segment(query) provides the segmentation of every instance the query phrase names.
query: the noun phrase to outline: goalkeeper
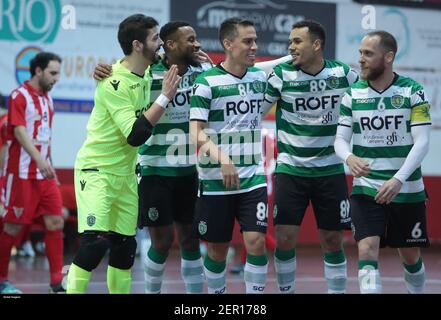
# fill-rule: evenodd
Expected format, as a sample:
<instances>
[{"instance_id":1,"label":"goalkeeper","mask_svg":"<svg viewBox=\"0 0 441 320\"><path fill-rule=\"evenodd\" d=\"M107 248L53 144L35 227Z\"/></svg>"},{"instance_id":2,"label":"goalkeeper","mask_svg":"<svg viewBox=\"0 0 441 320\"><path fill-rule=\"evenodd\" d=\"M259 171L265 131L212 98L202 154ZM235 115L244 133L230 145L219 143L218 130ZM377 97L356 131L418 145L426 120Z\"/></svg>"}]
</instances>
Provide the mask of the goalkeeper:
<instances>
[{"instance_id":1,"label":"goalkeeper","mask_svg":"<svg viewBox=\"0 0 441 320\"><path fill-rule=\"evenodd\" d=\"M180 80L176 65L171 66L163 79L162 93L148 110L143 112L149 103L150 89L150 80L148 76L148 67L159 59L158 52L162 44L157 29L158 24L156 20L141 14L137 14L128 17L119 24L118 39L125 56L113 65L113 75L98 83L94 99L95 105L87 126L87 139L78 153L75 165L75 188L78 210L78 228L81 238L81 244L70 268L68 276L67 293L85 293L93 270L97 267L107 250L110 249L107 273L107 284L110 293L130 293L131 281L131 268L134 262L136 246L135 234L137 222L138 208L137 182L135 172L137 148L149 138L153 127L159 120L171 98L175 95Z\"/></svg>"}]
</instances>

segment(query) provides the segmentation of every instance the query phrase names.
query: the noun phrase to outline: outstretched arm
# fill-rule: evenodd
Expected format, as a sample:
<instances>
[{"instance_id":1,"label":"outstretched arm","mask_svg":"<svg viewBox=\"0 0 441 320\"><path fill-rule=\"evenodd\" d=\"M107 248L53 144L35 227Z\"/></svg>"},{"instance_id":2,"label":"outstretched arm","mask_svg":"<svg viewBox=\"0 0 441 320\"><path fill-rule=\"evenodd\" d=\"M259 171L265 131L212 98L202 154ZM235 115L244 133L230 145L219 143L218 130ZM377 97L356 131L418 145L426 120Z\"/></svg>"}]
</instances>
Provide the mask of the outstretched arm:
<instances>
[{"instance_id":1,"label":"outstretched arm","mask_svg":"<svg viewBox=\"0 0 441 320\"><path fill-rule=\"evenodd\" d=\"M277 59L266 61L258 62L254 65L265 72L267 76L272 72L273 68L279 64L286 62L292 59L292 57L291 55L287 55Z\"/></svg>"}]
</instances>

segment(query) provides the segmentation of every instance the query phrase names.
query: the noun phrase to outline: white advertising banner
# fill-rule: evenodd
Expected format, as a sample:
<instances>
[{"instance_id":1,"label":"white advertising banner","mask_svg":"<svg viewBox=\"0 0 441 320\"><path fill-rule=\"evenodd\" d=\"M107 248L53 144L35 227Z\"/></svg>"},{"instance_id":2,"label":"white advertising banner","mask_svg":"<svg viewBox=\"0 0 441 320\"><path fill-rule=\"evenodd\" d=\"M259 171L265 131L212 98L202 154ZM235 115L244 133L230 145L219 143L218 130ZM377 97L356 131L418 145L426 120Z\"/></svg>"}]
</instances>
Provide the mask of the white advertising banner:
<instances>
[{"instance_id":1,"label":"white advertising banner","mask_svg":"<svg viewBox=\"0 0 441 320\"><path fill-rule=\"evenodd\" d=\"M0 48L1 52L0 71L0 90L5 96L29 77L29 60L39 51L51 51L60 55L63 59L61 79L51 93L54 98L66 100L66 105L61 104L57 105L58 110L70 107L76 109L67 111L91 111L81 109L81 100L89 101L93 100L95 84L91 76L95 65L99 62L105 62L109 63L123 56L122 51L117 40L117 32L119 23L126 17L132 14L141 13L154 17L161 24L167 23L169 16L169 1L101 0L0 0ZM79 101L72 106L72 100Z\"/></svg>"},{"instance_id":2,"label":"white advertising banner","mask_svg":"<svg viewBox=\"0 0 441 320\"><path fill-rule=\"evenodd\" d=\"M441 16L441 10L417 9L413 8L391 7L379 5L362 5L346 3L337 6L337 35L336 58L358 67L358 51L361 40L365 34L373 29L380 29L388 31L396 37L398 44L398 51L394 65L396 72L413 78L424 86L431 103L431 113L433 121L433 128L441 129L441 24L439 23Z\"/></svg>"}]
</instances>

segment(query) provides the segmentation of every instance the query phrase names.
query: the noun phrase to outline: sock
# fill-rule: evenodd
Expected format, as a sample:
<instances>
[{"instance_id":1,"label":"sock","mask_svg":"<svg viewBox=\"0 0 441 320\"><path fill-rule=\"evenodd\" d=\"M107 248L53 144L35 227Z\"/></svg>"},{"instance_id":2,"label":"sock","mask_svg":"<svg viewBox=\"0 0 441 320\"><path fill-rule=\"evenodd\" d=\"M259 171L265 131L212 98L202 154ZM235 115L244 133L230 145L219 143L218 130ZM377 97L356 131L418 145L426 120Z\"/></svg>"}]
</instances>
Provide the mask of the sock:
<instances>
[{"instance_id":1,"label":"sock","mask_svg":"<svg viewBox=\"0 0 441 320\"><path fill-rule=\"evenodd\" d=\"M414 294L419 294L424 293L425 279L425 269L424 264L421 257L420 257L416 264L412 265L408 265L403 263L404 269L404 277L406 286L409 293Z\"/></svg>"},{"instance_id":2,"label":"sock","mask_svg":"<svg viewBox=\"0 0 441 320\"><path fill-rule=\"evenodd\" d=\"M67 280L67 294L81 294L86 293L89 281L92 273L83 269L76 265L72 263L69 269Z\"/></svg>"},{"instance_id":3,"label":"sock","mask_svg":"<svg viewBox=\"0 0 441 320\"><path fill-rule=\"evenodd\" d=\"M335 252L329 252L324 254L324 272L328 287L328 293L346 293L346 288L347 276L346 259L343 250Z\"/></svg>"},{"instance_id":4,"label":"sock","mask_svg":"<svg viewBox=\"0 0 441 320\"><path fill-rule=\"evenodd\" d=\"M267 255L257 256L247 254L246 264L244 270L244 278L246 286L246 293L255 293L253 294L263 293L266 283L267 278L268 260Z\"/></svg>"},{"instance_id":5,"label":"sock","mask_svg":"<svg viewBox=\"0 0 441 320\"><path fill-rule=\"evenodd\" d=\"M189 251L181 250L181 275L184 281L187 293L203 293L204 276L203 265L201 254L199 250L193 251Z\"/></svg>"},{"instance_id":6,"label":"sock","mask_svg":"<svg viewBox=\"0 0 441 320\"><path fill-rule=\"evenodd\" d=\"M130 294L131 290L131 269L124 270L113 267L109 265L107 271L107 281L108 289L110 294Z\"/></svg>"},{"instance_id":7,"label":"sock","mask_svg":"<svg viewBox=\"0 0 441 320\"><path fill-rule=\"evenodd\" d=\"M8 276L8 270L11 252L11 250L15 240L15 237L10 235L3 231L3 232L0 233L0 282L7 280Z\"/></svg>"},{"instance_id":8,"label":"sock","mask_svg":"<svg viewBox=\"0 0 441 320\"><path fill-rule=\"evenodd\" d=\"M369 260L360 260L358 263L358 270L359 268L358 276L360 291L360 293L365 294L378 294L382 293L382 287L380 274L378 268L378 262Z\"/></svg>"},{"instance_id":9,"label":"sock","mask_svg":"<svg viewBox=\"0 0 441 320\"><path fill-rule=\"evenodd\" d=\"M60 230L51 231L47 230L46 229L44 238L46 255L49 262L50 278L50 284L57 284L61 283L63 276L62 274L64 246L63 232Z\"/></svg>"},{"instance_id":10,"label":"sock","mask_svg":"<svg viewBox=\"0 0 441 320\"><path fill-rule=\"evenodd\" d=\"M280 293L295 293L295 282L296 260L296 253L295 249L283 251L279 250L281 249L276 248L274 257L274 261L276 274L276 282L278 289Z\"/></svg>"},{"instance_id":11,"label":"sock","mask_svg":"<svg viewBox=\"0 0 441 320\"><path fill-rule=\"evenodd\" d=\"M207 279L208 287L208 294L222 294L226 293L226 284L225 275L226 261L218 262L211 259L208 254L207 255L204 261L204 267L205 275Z\"/></svg>"},{"instance_id":12,"label":"sock","mask_svg":"<svg viewBox=\"0 0 441 320\"><path fill-rule=\"evenodd\" d=\"M146 261L145 259L144 266L145 290L146 293L157 294L161 292L162 281L165 268L165 262L168 257L154 250L152 245L147 253Z\"/></svg>"}]
</instances>

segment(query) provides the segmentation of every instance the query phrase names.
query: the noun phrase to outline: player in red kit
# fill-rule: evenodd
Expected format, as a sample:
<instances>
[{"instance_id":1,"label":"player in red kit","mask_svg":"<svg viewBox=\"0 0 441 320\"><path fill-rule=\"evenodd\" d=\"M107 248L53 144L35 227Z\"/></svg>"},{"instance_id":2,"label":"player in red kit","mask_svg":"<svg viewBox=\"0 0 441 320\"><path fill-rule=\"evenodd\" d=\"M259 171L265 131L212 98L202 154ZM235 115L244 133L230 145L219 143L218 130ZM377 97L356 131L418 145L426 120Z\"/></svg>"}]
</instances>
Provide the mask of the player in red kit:
<instances>
[{"instance_id":1,"label":"player in red kit","mask_svg":"<svg viewBox=\"0 0 441 320\"><path fill-rule=\"evenodd\" d=\"M13 294L22 292L7 281L9 260L11 248L23 225L27 225L36 219L44 220L46 253L49 262L50 276L50 292L61 292L65 291L61 284L62 279L63 253L63 238L62 199L57 185L55 172L50 161L51 137L51 132L54 108L52 99L48 93L59 79L61 66L61 58L50 52L41 52L34 57L30 63L31 80L27 81L20 87L13 91L9 99L7 137L10 142L6 159L4 192L6 213L4 217L4 227L0 235L0 294Z\"/></svg>"},{"instance_id":2,"label":"player in red kit","mask_svg":"<svg viewBox=\"0 0 441 320\"><path fill-rule=\"evenodd\" d=\"M4 176L3 171L5 157L7 149L6 131L7 125L7 117L6 100L1 93L0 96L0 232L3 228L3 224L4 206L4 196L2 192Z\"/></svg>"}]
</instances>

